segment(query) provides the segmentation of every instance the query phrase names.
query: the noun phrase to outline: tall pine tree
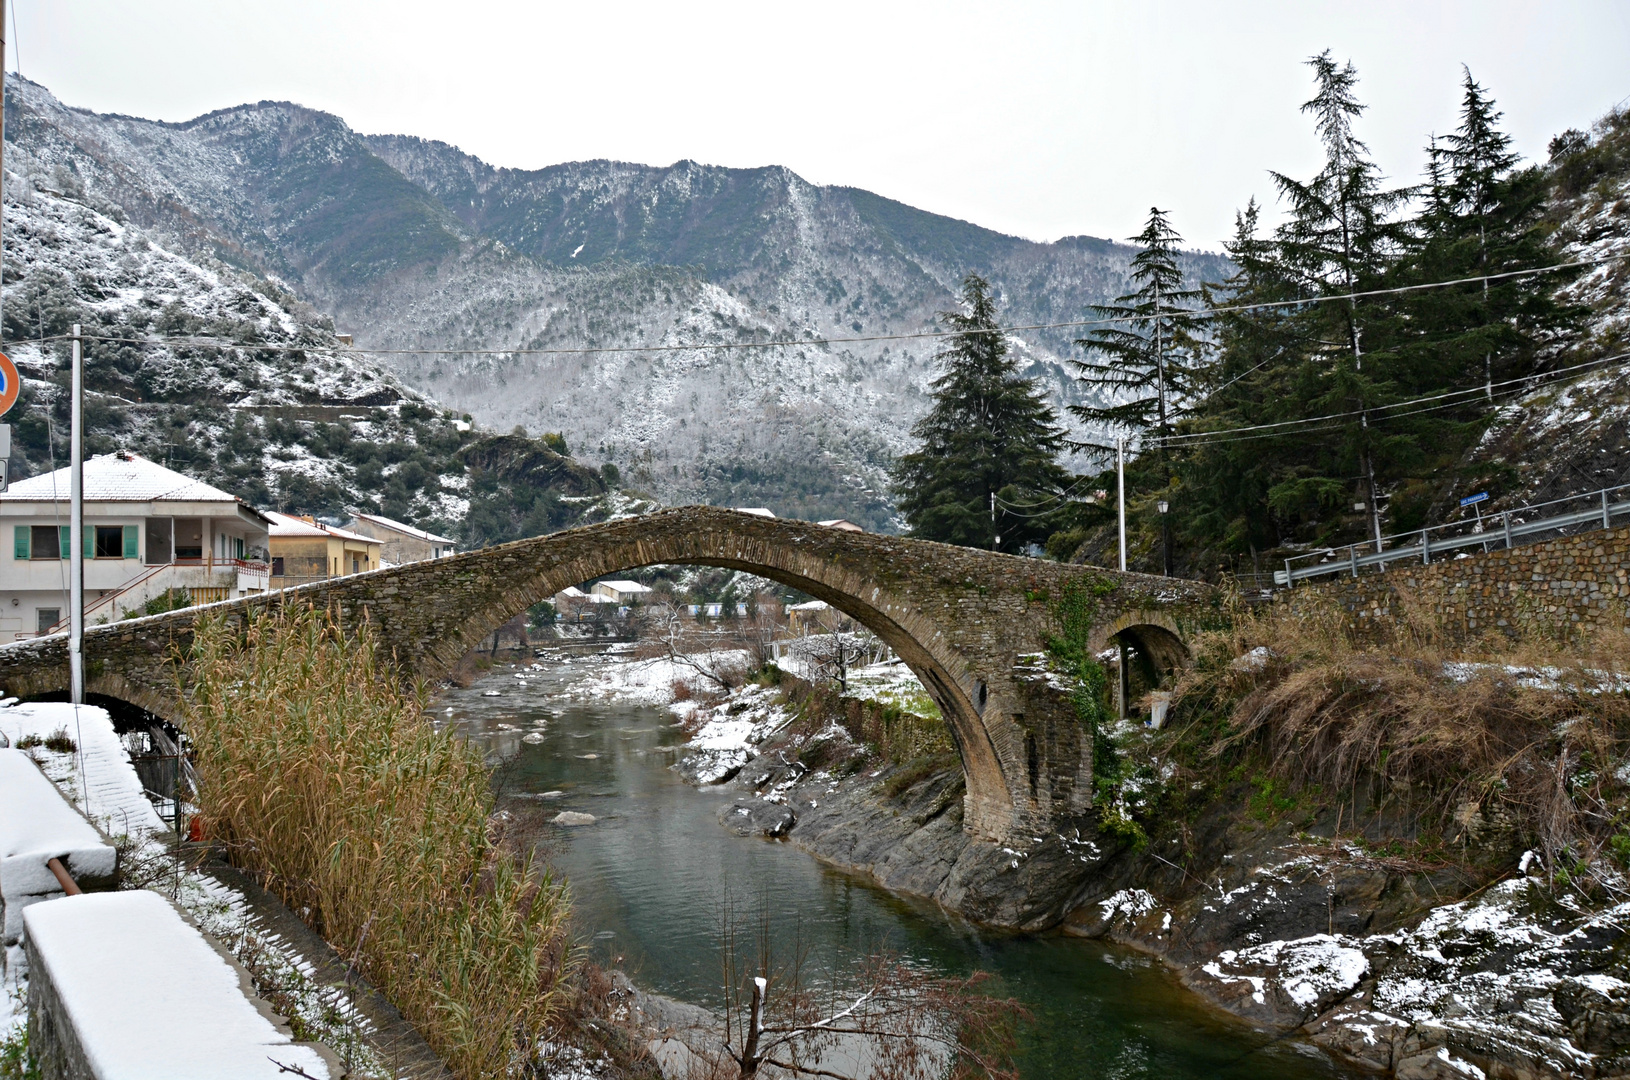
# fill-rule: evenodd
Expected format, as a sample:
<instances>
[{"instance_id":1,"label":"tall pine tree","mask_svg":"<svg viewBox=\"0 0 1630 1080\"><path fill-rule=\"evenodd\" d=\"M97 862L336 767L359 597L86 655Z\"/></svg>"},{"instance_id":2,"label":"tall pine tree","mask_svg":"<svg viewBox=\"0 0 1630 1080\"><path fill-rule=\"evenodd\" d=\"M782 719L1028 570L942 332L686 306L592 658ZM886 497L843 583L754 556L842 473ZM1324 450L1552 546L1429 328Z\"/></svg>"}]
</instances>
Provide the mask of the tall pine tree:
<instances>
[{"instance_id":1,"label":"tall pine tree","mask_svg":"<svg viewBox=\"0 0 1630 1080\"><path fill-rule=\"evenodd\" d=\"M1392 216L1409 193L1384 189L1380 172L1352 128L1366 107L1356 97L1357 73L1351 64L1338 65L1327 51L1307 61L1314 71L1317 94L1302 106L1311 115L1325 152L1325 166L1307 183L1276 172L1271 174L1290 210L1290 219L1276 231L1277 257L1288 275L1299 282L1304 296L1339 297L1376 288L1397 253L1401 234ZM1349 476L1361 482L1372 537L1378 544L1381 532L1379 505L1384 461L1408 453L1408 447L1372 429L1370 411L1396 398L1383 365L1374 358L1366 365L1367 302L1354 299L1310 305L1302 317L1306 374L1299 387L1308 392L1298 403L1306 416L1350 414L1353 418L1335 426L1336 437L1325 441L1322 454L1307 461L1296 484L1280 489L1278 502L1307 504L1306 491L1326 492Z\"/></svg>"},{"instance_id":2,"label":"tall pine tree","mask_svg":"<svg viewBox=\"0 0 1630 1080\"><path fill-rule=\"evenodd\" d=\"M1509 136L1497 126L1501 117L1487 91L1465 69L1460 123L1455 132L1430 144L1422 213L1414 224L1411 248L1392 276L1399 285L1482 277L1548 265L1558 260L1542 224L1548 185L1543 169L1520 167ZM1543 346L1574 330L1578 313L1558 304L1551 296L1562 278L1552 274L1472 283L1454 288L1424 290L1404 296L1394 304L1409 326L1398 349L1421 387L1459 389L1482 382L1482 399L1470 398L1454 413L1471 425L1467 434L1478 434L1496 396L1495 384L1531 374Z\"/></svg>"},{"instance_id":3,"label":"tall pine tree","mask_svg":"<svg viewBox=\"0 0 1630 1080\"><path fill-rule=\"evenodd\" d=\"M933 383L933 405L911 430L920 448L899 458L893 476L898 505L914 537L1017 553L1048 538L1064 508L1063 494L1070 477L1057 460L1065 438L1056 413L1031 381L1020 376L999 325L989 284L976 275L969 275L963 283L963 311L942 313L942 321L956 333L938 356L945 367ZM992 496L997 502L994 522Z\"/></svg>"},{"instance_id":4,"label":"tall pine tree","mask_svg":"<svg viewBox=\"0 0 1630 1080\"><path fill-rule=\"evenodd\" d=\"M1197 351L1193 339L1192 307L1200 291L1186 288L1178 257L1181 239L1164 211L1153 207L1143 231L1130 240L1141 247L1131 264L1131 279L1138 287L1107 305L1095 305L1090 309L1095 320L1116 320L1075 342L1089 351L1090 359L1073 361L1082 382L1103 392L1109 403L1101 406L1073 405L1070 411L1088 422L1162 438L1170 433L1172 423L1190 403L1195 389Z\"/></svg>"}]
</instances>

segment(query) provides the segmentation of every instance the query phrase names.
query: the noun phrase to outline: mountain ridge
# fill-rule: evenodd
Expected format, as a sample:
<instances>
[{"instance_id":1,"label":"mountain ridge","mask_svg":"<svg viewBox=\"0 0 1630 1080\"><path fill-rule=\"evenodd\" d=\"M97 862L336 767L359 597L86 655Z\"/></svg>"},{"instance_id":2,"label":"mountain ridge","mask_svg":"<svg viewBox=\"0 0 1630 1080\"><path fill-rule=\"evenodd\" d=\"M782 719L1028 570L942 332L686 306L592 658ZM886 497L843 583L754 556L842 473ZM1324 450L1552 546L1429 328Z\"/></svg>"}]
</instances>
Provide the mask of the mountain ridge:
<instances>
[{"instance_id":1,"label":"mountain ridge","mask_svg":"<svg viewBox=\"0 0 1630 1080\"><path fill-rule=\"evenodd\" d=\"M1132 247L1091 237L1045 243L1014 237L852 187L812 185L783 165L736 169L684 161L662 167L610 161L562 163L528 171L494 166L447 143L410 136L359 135L333 113L269 100L215 110L185 122L157 122L72 109L37 85L12 77L7 102L7 139L176 246L272 278L350 329L358 348L470 352L380 355L402 380L491 428L560 431L594 463L615 463L626 480L669 502L756 503L807 516L852 518L882 529L895 523L887 477L892 458L905 450L937 366L931 341L804 342L917 333L937 327L967 273L991 279L1009 324L1048 325L1075 320L1125 290ZM1079 352L1067 327L1016 334L1013 348L1059 407L1083 399L1068 362ZM1229 265L1219 255L1185 255L1195 277L1220 278Z\"/></svg>"}]
</instances>

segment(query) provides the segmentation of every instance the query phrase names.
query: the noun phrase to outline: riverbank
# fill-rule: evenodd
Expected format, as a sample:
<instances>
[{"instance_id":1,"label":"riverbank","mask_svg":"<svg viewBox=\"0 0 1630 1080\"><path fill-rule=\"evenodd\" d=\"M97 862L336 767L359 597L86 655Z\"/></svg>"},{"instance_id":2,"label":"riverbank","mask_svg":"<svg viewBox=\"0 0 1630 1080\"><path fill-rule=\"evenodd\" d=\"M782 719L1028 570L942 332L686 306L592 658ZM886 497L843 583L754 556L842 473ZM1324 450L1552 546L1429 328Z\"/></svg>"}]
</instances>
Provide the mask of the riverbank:
<instances>
[{"instance_id":1,"label":"riverbank","mask_svg":"<svg viewBox=\"0 0 1630 1080\"><path fill-rule=\"evenodd\" d=\"M1006 929L1093 937L1135 947L1167 962L1200 997L1277 1035L1304 1037L1346 1061L1403 1077L1597 1077L1630 1072L1630 976L1625 957L1630 893L1561 891L1537 855L1511 854L1519 869L1491 870L1467 853L1511 842L1499 823L1464 814L1459 860L1423 854L1406 807L1364 804L1360 828L1247 777L1195 795L1182 816L1137 837L1106 826L1101 811L1042 835L1000 845L969 838L961 830L961 779L955 759L939 755L889 765L850 735L852 709L813 708L821 697L785 677L777 688L755 685L682 710L701 743L692 757L715 763L726 753L739 758L725 769L676 766L693 779L713 779L729 798L718 816L729 830L784 839L831 865L868 877L894 893L925 898L966 919ZM1115 793L1122 799L1139 797L1135 782ZM1142 733L1125 729L1117 738L1137 741Z\"/></svg>"},{"instance_id":2,"label":"riverbank","mask_svg":"<svg viewBox=\"0 0 1630 1080\"><path fill-rule=\"evenodd\" d=\"M448 688L436 702L435 713L487 751L512 828L531 828L537 850L571 886L573 935L601 969L623 969L638 988L720 1013L726 1002L719 965L727 947L722 914L733 906L754 921L762 911L771 914L777 946L806 956L817 983L881 952L946 977L988 972L990 993L1018 1000L1034 1017L1021 1034L1020 1074L1028 1080L1274 1080L1350 1080L1358 1075L1300 1040L1276 1040L1204 1004L1153 957L1116 944L1058 935L1017 935L977 925L926 901L880 888L866 874L850 873L787 842L768 841L725 827L740 793L728 783L688 784L674 766L689 756L686 744L745 722L768 742L799 710L771 686L701 704L706 692L672 703L666 662L544 652L532 664L494 669L469 688ZM588 824L554 823L563 813L593 818ZM805 744L805 763L822 752Z\"/></svg>"}]
</instances>

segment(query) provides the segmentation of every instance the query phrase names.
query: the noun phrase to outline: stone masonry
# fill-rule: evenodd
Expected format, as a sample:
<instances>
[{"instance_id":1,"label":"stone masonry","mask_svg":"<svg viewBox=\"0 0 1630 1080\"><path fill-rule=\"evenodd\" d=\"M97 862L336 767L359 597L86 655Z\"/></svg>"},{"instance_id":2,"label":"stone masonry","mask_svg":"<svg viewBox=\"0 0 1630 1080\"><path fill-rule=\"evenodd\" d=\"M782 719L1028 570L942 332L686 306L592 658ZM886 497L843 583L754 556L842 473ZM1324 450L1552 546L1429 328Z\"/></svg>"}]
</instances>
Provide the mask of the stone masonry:
<instances>
[{"instance_id":1,"label":"stone masonry","mask_svg":"<svg viewBox=\"0 0 1630 1080\"><path fill-rule=\"evenodd\" d=\"M349 628L368 620L404 678L439 679L498 625L571 584L651 564L699 564L743 570L795 587L844 611L889 644L917 675L948 721L967 779L964 821L969 832L989 839L1024 834L1063 814L1083 811L1091 804L1090 743L1066 710L1041 705L1029 683L1015 676L1019 657L1042 650L1055 628L1056 601L1073 587L1091 595L1094 651L1118 633L1164 667L1175 666L1187 655L1182 641L1222 612L1221 593L1201 583L1078 566L876 534L861 534L707 507L682 507L424 562L340 578L271 594L91 628L86 632L86 690L134 703L161 716L180 719L177 665L201 616L241 620L253 612L298 599L329 609ZM21 698L59 692L68 686L65 638L59 635L0 647L0 688Z\"/></svg>"},{"instance_id":2,"label":"stone masonry","mask_svg":"<svg viewBox=\"0 0 1630 1080\"><path fill-rule=\"evenodd\" d=\"M1335 600L1351 628L1363 634L1405 614L1405 603L1432 615L1449 635L1464 639L1494 633L1512 635L1522 632L1568 637L1583 633L1630 630L1626 612L1630 594L1630 528L1588 531L1511 549L1498 548L1428 565L1397 565L1388 573L1348 576L1280 592L1278 602L1296 609L1317 598Z\"/></svg>"}]
</instances>

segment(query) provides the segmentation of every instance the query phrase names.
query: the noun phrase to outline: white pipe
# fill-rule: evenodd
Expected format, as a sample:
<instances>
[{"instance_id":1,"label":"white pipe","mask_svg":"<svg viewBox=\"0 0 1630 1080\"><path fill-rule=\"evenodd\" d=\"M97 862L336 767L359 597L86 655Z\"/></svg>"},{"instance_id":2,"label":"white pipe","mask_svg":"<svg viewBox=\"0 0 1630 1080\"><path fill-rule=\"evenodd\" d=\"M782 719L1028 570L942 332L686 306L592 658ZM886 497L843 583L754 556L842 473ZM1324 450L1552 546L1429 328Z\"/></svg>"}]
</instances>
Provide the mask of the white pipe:
<instances>
[{"instance_id":1,"label":"white pipe","mask_svg":"<svg viewBox=\"0 0 1630 1080\"><path fill-rule=\"evenodd\" d=\"M1119 522L1119 569L1124 572L1127 568L1126 511L1124 466L1125 440L1124 436L1117 439L1118 516Z\"/></svg>"}]
</instances>

